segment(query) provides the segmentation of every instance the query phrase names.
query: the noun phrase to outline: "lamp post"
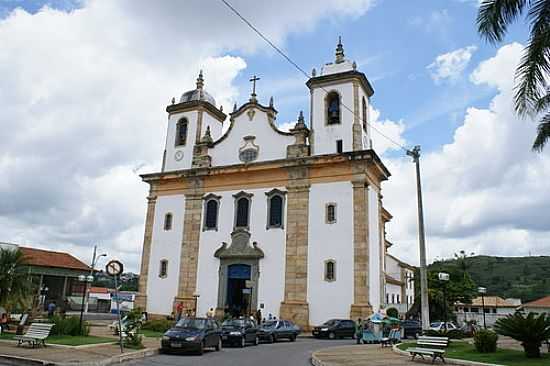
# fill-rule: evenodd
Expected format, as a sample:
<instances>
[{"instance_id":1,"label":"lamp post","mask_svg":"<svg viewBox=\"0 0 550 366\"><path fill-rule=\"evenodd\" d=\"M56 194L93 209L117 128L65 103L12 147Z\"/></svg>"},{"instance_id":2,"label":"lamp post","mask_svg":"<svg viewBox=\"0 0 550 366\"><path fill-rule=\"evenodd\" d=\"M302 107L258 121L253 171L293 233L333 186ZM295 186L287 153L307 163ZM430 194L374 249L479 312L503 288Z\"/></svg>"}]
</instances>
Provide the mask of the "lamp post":
<instances>
[{"instance_id":1,"label":"lamp post","mask_svg":"<svg viewBox=\"0 0 550 366\"><path fill-rule=\"evenodd\" d=\"M486 321L485 312L484 295L486 294L487 290L485 287L478 287L478 293L481 294L482 300L483 321L484 329L486 329Z\"/></svg>"},{"instance_id":2,"label":"lamp post","mask_svg":"<svg viewBox=\"0 0 550 366\"><path fill-rule=\"evenodd\" d=\"M78 278L79 281L84 284L83 295L82 299L80 315L79 328L82 334L83 315L84 311L88 312L88 284L90 284L94 281L93 273L95 265L100 258L108 255L104 253L97 257L97 246L94 246L92 261L90 269L90 274L86 276L84 275L79 275Z\"/></svg>"},{"instance_id":3,"label":"lamp post","mask_svg":"<svg viewBox=\"0 0 550 366\"><path fill-rule=\"evenodd\" d=\"M92 259L90 270L90 274L88 277L92 276L92 281L91 279L90 283L93 282L93 277L95 265L98 263L100 258L102 257L106 257L107 255L108 254L104 253L98 256L96 256L97 250L97 246L94 246L93 258ZM85 290L86 288L85 296L86 300L85 301L85 307L84 312L88 314L89 302L89 293L87 284Z\"/></svg>"},{"instance_id":4,"label":"lamp post","mask_svg":"<svg viewBox=\"0 0 550 366\"><path fill-rule=\"evenodd\" d=\"M438 279L443 282L444 282L443 288L443 292L444 312L444 328L446 332L447 330L447 310L446 289L447 283L450 279L450 275L449 274L444 272L440 272L439 274L438 272Z\"/></svg>"},{"instance_id":5,"label":"lamp post","mask_svg":"<svg viewBox=\"0 0 550 366\"><path fill-rule=\"evenodd\" d=\"M193 293L194 303L194 316L196 317L198 316L197 312L198 306L198 299L200 296L201 295L197 292L195 292Z\"/></svg>"}]
</instances>

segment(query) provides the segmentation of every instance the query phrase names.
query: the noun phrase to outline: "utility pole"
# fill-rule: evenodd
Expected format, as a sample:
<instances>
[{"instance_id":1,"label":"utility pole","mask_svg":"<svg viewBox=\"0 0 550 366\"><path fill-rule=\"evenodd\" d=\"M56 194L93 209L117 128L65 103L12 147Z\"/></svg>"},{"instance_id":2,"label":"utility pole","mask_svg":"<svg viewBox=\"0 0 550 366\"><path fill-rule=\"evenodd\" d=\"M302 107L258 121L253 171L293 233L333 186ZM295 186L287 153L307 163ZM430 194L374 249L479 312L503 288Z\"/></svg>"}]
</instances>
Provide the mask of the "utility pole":
<instances>
[{"instance_id":1,"label":"utility pole","mask_svg":"<svg viewBox=\"0 0 550 366\"><path fill-rule=\"evenodd\" d=\"M420 146L418 145L411 150L407 150L407 155L411 156L416 166L417 193L418 209L419 242L420 262L421 307L422 329L425 331L429 329L430 322L429 315L429 309L428 288L427 275L426 250L423 211L422 196L419 159L420 159Z\"/></svg>"}]
</instances>

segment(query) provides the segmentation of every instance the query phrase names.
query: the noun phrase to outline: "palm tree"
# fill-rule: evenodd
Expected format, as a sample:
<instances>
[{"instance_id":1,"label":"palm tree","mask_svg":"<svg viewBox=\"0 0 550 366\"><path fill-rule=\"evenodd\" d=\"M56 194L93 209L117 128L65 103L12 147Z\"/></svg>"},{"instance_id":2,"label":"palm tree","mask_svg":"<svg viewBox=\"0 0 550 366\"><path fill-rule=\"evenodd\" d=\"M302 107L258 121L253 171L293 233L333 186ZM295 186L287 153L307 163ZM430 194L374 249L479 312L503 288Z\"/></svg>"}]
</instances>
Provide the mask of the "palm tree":
<instances>
[{"instance_id":1,"label":"palm tree","mask_svg":"<svg viewBox=\"0 0 550 366\"><path fill-rule=\"evenodd\" d=\"M516 72L515 103L515 109L519 116L532 115L530 116L543 115L538 126L537 135L533 144L533 150L541 152L550 138L550 87L548 83L550 76L550 0L484 0L480 6L477 19L478 31L482 37L491 43L495 44L502 41L510 24L514 22L521 14L526 12L526 19L529 23L530 31L528 43Z\"/></svg>"},{"instance_id":2,"label":"palm tree","mask_svg":"<svg viewBox=\"0 0 550 366\"><path fill-rule=\"evenodd\" d=\"M539 315L531 312L526 316L519 312L516 312L496 321L494 328L498 334L511 337L516 340L520 341L528 358L537 358L541 357L540 349L543 342L550 338L550 316L547 317L544 313Z\"/></svg>"},{"instance_id":3,"label":"palm tree","mask_svg":"<svg viewBox=\"0 0 550 366\"><path fill-rule=\"evenodd\" d=\"M30 280L23 269L24 263L24 257L22 252L18 249L14 249L0 248L0 306L10 309L14 305L24 305L25 301L29 299L31 288Z\"/></svg>"}]
</instances>

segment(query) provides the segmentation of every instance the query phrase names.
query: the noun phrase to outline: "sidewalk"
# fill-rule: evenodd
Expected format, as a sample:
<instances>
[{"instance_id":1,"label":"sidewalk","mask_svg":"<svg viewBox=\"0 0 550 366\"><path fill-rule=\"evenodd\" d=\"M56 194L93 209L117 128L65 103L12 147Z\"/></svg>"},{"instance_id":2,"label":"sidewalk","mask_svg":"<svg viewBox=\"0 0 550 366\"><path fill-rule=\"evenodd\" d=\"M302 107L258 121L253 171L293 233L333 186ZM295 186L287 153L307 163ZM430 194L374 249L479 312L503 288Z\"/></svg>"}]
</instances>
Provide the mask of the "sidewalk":
<instances>
[{"instance_id":1,"label":"sidewalk","mask_svg":"<svg viewBox=\"0 0 550 366\"><path fill-rule=\"evenodd\" d=\"M365 365L372 366L411 366L409 358L401 356L393 352L391 347L382 347L376 344L370 345L358 345L334 347L324 349L317 351L312 354L312 364L315 366L361 366Z\"/></svg>"},{"instance_id":2,"label":"sidewalk","mask_svg":"<svg viewBox=\"0 0 550 366\"><path fill-rule=\"evenodd\" d=\"M19 364L68 365L78 363L93 366L107 365L120 362L127 359L139 358L156 353L159 345L159 339L144 338L143 343L146 348L142 350L125 349L121 356L120 347L116 344L82 346L78 347L51 345L39 348L17 347L17 342L0 341L0 363Z\"/></svg>"}]
</instances>

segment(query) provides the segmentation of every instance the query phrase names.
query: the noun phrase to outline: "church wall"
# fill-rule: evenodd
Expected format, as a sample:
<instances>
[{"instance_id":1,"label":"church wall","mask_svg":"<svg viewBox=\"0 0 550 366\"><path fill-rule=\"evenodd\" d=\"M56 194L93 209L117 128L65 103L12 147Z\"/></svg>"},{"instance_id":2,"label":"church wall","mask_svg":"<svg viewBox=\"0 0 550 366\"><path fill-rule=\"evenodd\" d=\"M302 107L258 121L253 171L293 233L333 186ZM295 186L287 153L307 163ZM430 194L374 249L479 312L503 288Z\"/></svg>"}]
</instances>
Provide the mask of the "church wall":
<instances>
[{"instance_id":1,"label":"church wall","mask_svg":"<svg viewBox=\"0 0 550 366\"><path fill-rule=\"evenodd\" d=\"M148 275L147 296L147 312L154 314L171 314L173 302L177 292L180 262L180 255L183 227L185 200L184 195L178 194L179 195L161 196L157 198L152 238L150 262ZM159 278L160 262L164 259L168 260L168 267L167 276L164 278ZM168 231L164 230L164 221L166 213L171 213L173 217L172 229Z\"/></svg>"},{"instance_id":2,"label":"church wall","mask_svg":"<svg viewBox=\"0 0 550 366\"><path fill-rule=\"evenodd\" d=\"M244 189L248 193L253 193L250 215L250 231L251 235L250 244L255 241L266 256L259 260L258 306L263 303L262 315L266 316L270 313L278 317L280 305L284 297L285 269L285 229L275 228L266 229L267 219L267 197L265 193L275 188L285 192L285 187L270 187L258 189ZM225 242L231 245L231 235L234 223L234 195L241 190L205 192L221 196L218 227L218 231L201 231L199 248L198 283L198 290L200 294L198 302L198 315L204 315L209 308L217 306L218 296L219 267L220 261L214 257L214 252ZM286 222L286 208L283 216Z\"/></svg>"},{"instance_id":3,"label":"church wall","mask_svg":"<svg viewBox=\"0 0 550 366\"><path fill-rule=\"evenodd\" d=\"M308 252L308 296L310 324L315 325L320 324L331 318L349 318L350 306L353 302L353 195L350 181L321 184L313 184L310 189ZM325 260L334 259L336 263L336 280L331 282L324 281ZM325 215L326 203L336 203L336 223L327 225Z\"/></svg>"},{"instance_id":4,"label":"church wall","mask_svg":"<svg viewBox=\"0 0 550 366\"><path fill-rule=\"evenodd\" d=\"M373 185L369 185L369 200L369 252L369 298L374 312L378 311L382 301L380 292L381 286L380 262L381 254L380 231L380 223L378 191Z\"/></svg>"},{"instance_id":5,"label":"church wall","mask_svg":"<svg viewBox=\"0 0 550 366\"><path fill-rule=\"evenodd\" d=\"M327 93L322 88L315 88L312 93L314 141L313 145L314 149L313 154L318 155L336 153L336 140L342 139L343 143L343 152L352 151L352 134L353 114L341 105L341 124L327 125L325 98ZM341 102L353 110L353 87L351 83L346 84L325 86L323 87L329 92L335 90L341 95Z\"/></svg>"},{"instance_id":6,"label":"church wall","mask_svg":"<svg viewBox=\"0 0 550 366\"><path fill-rule=\"evenodd\" d=\"M257 108L249 108L247 111L237 116L233 123L233 127L229 131L228 136L208 152L212 158L212 166L218 166L240 164L242 163L239 157L239 150L245 143L243 137L248 136L254 136L253 144L259 147L257 160L254 162L282 159L286 158L286 146L294 143L295 137L277 133L269 123L267 114ZM248 112L252 110L256 111L251 121Z\"/></svg>"},{"instance_id":7,"label":"church wall","mask_svg":"<svg viewBox=\"0 0 550 366\"><path fill-rule=\"evenodd\" d=\"M169 171L187 169L191 168L193 152L193 147L195 143L195 139L197 128L197 123L198 111L188 111L181 113L176 113L169 116L165 149L166 153L164 171ZM188 129L186 143L185 145L176 147L175 142L176 129L178 121L184 117L188 119ZM180 161L176 160L175 155L178 150L184 154Z\"/></svg>"}]
</instances>

